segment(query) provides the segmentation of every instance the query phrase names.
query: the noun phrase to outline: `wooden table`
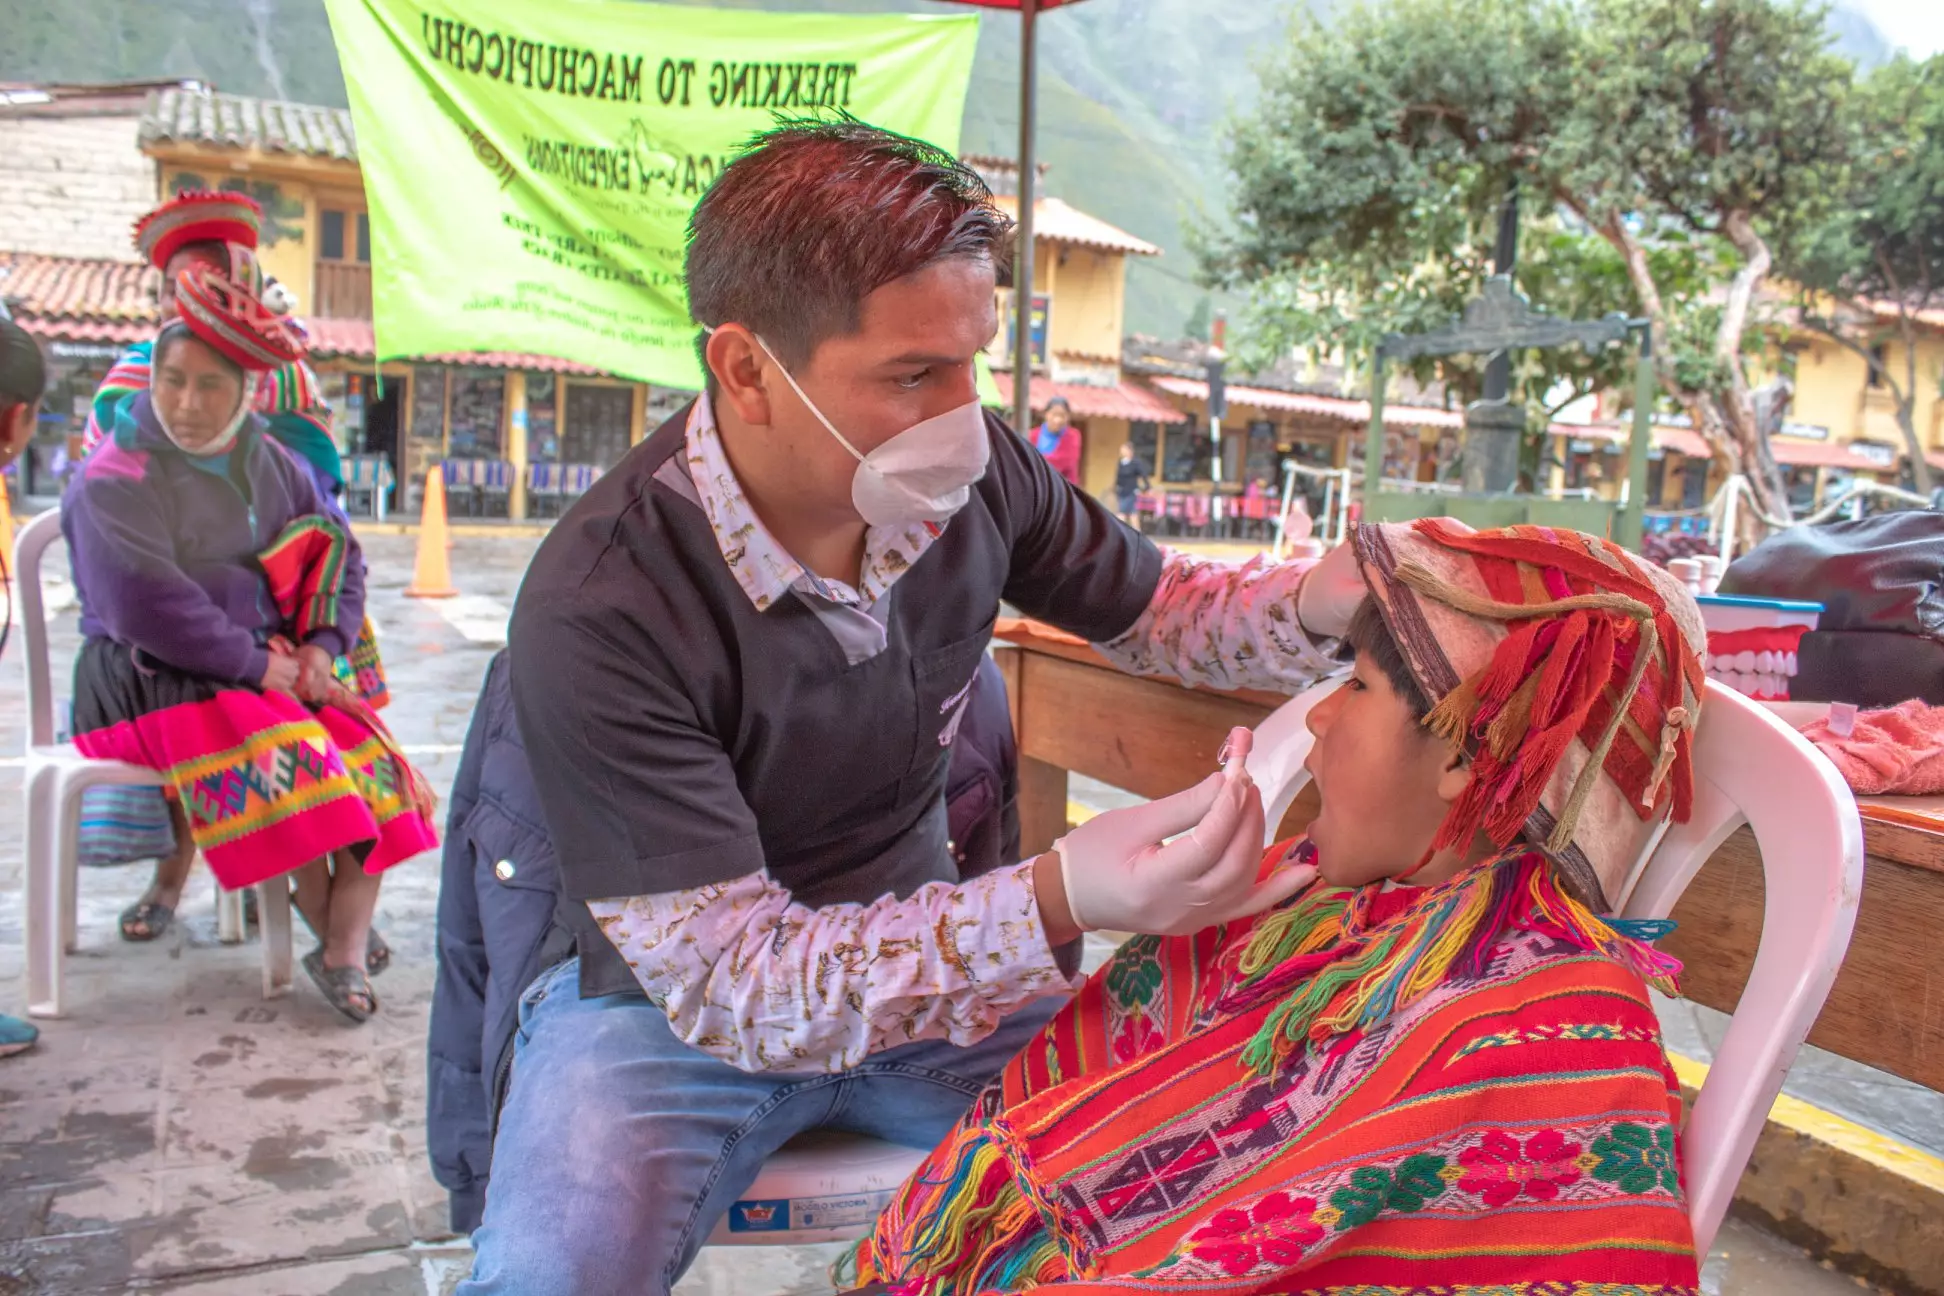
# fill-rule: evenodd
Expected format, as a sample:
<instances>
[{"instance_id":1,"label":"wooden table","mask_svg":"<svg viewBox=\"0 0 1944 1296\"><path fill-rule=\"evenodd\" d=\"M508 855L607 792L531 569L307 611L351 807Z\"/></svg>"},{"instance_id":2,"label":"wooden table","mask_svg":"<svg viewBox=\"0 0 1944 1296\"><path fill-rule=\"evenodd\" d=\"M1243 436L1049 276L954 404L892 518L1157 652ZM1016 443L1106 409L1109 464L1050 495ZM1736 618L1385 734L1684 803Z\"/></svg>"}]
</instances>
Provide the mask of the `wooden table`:
<instances>
[{"instance_id":1,"label":"wooden table","mask_svg":"<svg viewBox=\"0 0 1944 1296\"><path fill-rule=\"evenodd\" d=\"M1022 844L1029 853L1045 850L1066 828L1067 778L1072 771L1148 798L1188 788L1213 769L1217 752L1231 726L1257 724L1286 698L1254 691L1214 692L1120 674L1084 642L1035 623L1002 618L994 651L1007 679L1020 757ZM1822 1048L1944 1091L1944 798L1865 798L1860 801L1867 855L1859 914L1848 957L1809 1041ZM1763 879L1752 836L1745 827L1729 838L1698 874L1673 914L1680 928L1661 944L1686 962L1685 993L1696 1002L1732 1013L1751 966L1762 922ZM1306 788L1283 821L1284 833L1299 831L1315 813L1314 794Z\"/></svg>"}]
</instances>

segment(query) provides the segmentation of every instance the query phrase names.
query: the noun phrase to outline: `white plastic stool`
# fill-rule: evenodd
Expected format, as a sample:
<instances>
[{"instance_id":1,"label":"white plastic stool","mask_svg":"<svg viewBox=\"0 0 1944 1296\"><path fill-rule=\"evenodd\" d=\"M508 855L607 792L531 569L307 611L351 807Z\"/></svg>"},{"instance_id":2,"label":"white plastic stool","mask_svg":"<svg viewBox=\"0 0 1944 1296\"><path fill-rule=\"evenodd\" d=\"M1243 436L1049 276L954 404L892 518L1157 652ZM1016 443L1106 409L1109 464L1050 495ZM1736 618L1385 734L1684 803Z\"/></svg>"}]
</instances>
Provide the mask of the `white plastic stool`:
<instances>
[{"instance_id":1,"label":"white plastic stool","mask_svg":"<svg viewBox=\"0 0 1944 1296\"><path fill-rule=\"evenodd\" d=\"M25 756L25 915L29 1016L51 1018L62 1016L64 956L78 945L78 856L81 798L87 788L105 786L163 786L161 775L146 767L85 757L72 743L56 743L45 613L39 571L45 550L60 533L58 510L49 510L27 524L16 538L13 569L20 604L29 727ZM269 998L287 992L293 980L287 883L280 877L259 887L264 939L264 994Z\"/></svg>"},{"instance_id":2,"label":"white plastic stool","mask_svg":"<svg viewBox=\"0 0 1944 1296\"><path fill-rule=\"evenodd\" d=\"M892 1195L929 1153L929 1149L903 1147L865 1136L832 1131L815 1131L796 1137L766 1161L753 1185L733 1204L708 1239L708 1245L794 1245L855 1240L865 1232Z\"/></svg>"}]
</instances>

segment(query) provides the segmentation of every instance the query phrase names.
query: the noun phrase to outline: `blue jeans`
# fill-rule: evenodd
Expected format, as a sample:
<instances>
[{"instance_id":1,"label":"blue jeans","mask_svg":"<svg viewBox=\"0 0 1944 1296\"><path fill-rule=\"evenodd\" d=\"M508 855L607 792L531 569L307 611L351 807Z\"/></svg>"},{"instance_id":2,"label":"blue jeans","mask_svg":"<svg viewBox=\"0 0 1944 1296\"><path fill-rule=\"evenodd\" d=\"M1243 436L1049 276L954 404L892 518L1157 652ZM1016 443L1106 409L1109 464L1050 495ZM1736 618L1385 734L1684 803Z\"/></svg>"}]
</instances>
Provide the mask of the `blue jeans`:
<instances>
[{"instance_id":1,"label":"blue jeans","mask_svg":"<svg viewBox=\"0 0 1944 1296\"><path fill-rule=\"evenodd\" d=\"M578 960L571 960L538 977L521 1004L510 1089L497 1133L483 1222L473 1237L476 1254L472 1276L454 1296L666 1296L719 1219L753 1181L765 1159L796 1134L818 1128L844 1130L920 1147L932 1147L952 1128L981 1089L1057 1010L1063 999L1041 1001L1005 1019L995 1034L967 1049L929 1040L883 1052L841 1074L749 1074L676 1040L662 1011L639 996L578 997Z\"/></svg>"}]
</instances>

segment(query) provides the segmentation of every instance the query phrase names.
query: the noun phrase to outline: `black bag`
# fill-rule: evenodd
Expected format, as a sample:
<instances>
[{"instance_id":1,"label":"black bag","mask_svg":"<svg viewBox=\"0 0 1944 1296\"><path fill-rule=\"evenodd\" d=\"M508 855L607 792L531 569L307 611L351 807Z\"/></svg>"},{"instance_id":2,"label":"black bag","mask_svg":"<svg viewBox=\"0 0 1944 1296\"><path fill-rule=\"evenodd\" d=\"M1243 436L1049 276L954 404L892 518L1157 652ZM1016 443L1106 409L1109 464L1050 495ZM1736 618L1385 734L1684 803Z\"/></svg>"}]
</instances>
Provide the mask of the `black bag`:
<instances>
[{"instance_id":1,"label":"black bag","mask_svg":"<svg viewBox=\"0 0 1944 1296\"><path fill-rule=\"evenodd\" d=\"M1908 510L1854 521L1790 528L1770 538L1727 567L1718 593L1817 602L1824 608L1817 630L1804 635L1798 650L1798 672L1790 687L1791 700L1844 701L1874 709L1914 698L1944 705L1944 513Z\"/></svg>"}]
</instances>

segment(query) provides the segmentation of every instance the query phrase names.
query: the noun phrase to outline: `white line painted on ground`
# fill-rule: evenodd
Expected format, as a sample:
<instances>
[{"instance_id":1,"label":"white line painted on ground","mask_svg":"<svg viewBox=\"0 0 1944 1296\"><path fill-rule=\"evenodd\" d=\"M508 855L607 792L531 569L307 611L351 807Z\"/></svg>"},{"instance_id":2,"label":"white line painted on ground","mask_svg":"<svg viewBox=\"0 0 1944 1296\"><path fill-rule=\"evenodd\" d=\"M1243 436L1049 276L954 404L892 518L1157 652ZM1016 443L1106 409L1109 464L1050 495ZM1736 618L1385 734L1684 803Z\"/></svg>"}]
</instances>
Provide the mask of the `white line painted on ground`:
<instances>
[{"instance_id":1,"label":"white line painted on ground","mask_svg":"<svg viewBox=\"0 0 1944 1296\"><path fill-rule=\"evenodd\" d=\"M504 604L488 596L461 596L432 602L440 616L459 633L471 642L496 646L505 645L507 637L507 624L511 610Z\"/></svg>"}]
</instances>

